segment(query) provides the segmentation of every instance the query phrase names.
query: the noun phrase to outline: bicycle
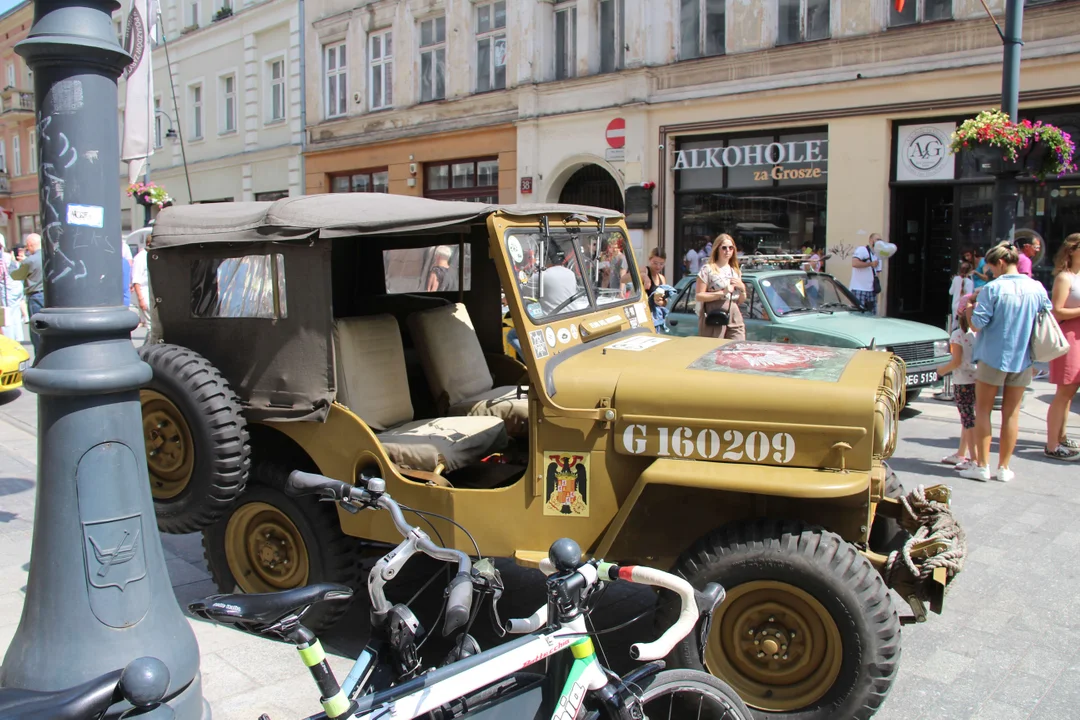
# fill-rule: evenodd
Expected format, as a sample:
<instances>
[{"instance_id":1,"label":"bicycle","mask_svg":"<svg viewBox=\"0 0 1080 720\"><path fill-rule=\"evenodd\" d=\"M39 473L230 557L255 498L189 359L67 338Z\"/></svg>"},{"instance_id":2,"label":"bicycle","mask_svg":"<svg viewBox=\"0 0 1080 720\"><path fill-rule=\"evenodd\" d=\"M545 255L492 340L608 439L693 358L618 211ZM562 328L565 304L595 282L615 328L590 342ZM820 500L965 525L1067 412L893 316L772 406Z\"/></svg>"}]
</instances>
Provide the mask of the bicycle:
<instances>
[{"instance_id":1,"label":"bicycle","mask_svg":"<svg viewBox=\"0 0 1080 720\"><path fill-rule=\"evenodd\" d=\"M97 720L103 717L110 707L124 700L139 714L148 713L158 707L168 691L170 675L166 665L156 658L141 657L131 661L123 670L115 670L76 686L55 691L41 691L12 688L0 688L0 717L4 720ZM153 714L156 718L169 716L168 712Z\"/></svg>"},{"instance_id":2,"label":"bicycle","mask_svg":"<svg viewBox=\"0 0 1080 720\"><path fill-rule=\"evenodd\" d=\"M376 563L368 578L371 612L372 638L360 654L343 685L338 683L317 637L300 620L315 603L344 601L353 595L349 587L326 583L274 593L216 595L188 605L193 614L205 619L294 644L318 688L323 711L307 720L402 720L422 717L431 720L551 717L555 720L639 720L662 717L750 720L749 710L729 686L706 672L664 669L663 659L696 625L703 634L725 591L715 582L698 592L683 579L656 569L581 559L581 549L570 539L556 541L541 566L546 575L547 602L530 617L499 623L496 605L501 593L501 578L491 561L481 559L475 567L467 554L436 545L424 531L405 522L404 509L386 493L383 479L362 477L356 486L316 474L293 471L284 488L289 495L317 495L354 513L366 509L387 510L404 540ZM630 657L647 663L622 677L600 665L586 621L589 602L606 583L633 582L671 590L683 603L677 621L654 642L633 644ZM383 589L417 553L457 565L457 572L446 588L442 634L445 638L464 628L444 662L438 668L423 668L419 653L427 634L406 603L391 604ZM475 619L474 594L492 597L492 615L505 633L522 636L482 652L469 632ZM528 668L546 661L548 673L528 672ZM565 649L574 657L568 666Z\"/></svg>"}]
</instances>

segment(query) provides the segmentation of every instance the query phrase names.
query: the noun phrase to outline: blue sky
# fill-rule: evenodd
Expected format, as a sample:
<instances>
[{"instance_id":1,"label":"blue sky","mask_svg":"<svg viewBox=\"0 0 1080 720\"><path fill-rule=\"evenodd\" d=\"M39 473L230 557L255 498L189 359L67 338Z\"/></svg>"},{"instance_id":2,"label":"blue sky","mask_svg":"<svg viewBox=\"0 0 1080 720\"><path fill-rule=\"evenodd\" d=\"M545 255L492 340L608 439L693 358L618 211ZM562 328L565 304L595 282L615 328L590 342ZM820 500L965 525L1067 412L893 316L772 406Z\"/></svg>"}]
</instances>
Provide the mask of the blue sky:
<instances>
[{"instance_id":1,"label":"blue sky","mask_svg":"<svg viewBox=\"0 0 1080 720\"><path fill-rule=\"evenodd\" d=\"M9 10L21 2L23 0L0 0L0 14L7 12Z\"/></svg>"}]
</instances>

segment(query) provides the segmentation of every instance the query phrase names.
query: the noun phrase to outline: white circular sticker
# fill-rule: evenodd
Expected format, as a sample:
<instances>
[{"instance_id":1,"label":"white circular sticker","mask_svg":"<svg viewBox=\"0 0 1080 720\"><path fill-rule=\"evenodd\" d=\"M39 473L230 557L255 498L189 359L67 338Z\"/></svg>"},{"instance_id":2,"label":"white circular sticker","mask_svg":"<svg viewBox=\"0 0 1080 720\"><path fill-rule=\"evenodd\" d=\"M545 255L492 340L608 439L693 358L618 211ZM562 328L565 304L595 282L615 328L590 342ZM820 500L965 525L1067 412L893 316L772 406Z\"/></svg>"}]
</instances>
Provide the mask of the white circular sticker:
<instances>
[{"instance_id":1,"label":"white circular sticker","mask_svg":"<svg viewBox=\"0 0 1080 720\"><path fill-rule=\"evenodd\" d=\"M570 343L571 339L571 331L567 328L562 328L558 330L558 339L561 344L566 344Z\"/></svg>"},{"instance_id":2,"label":"white circular sticker","mask_svg":"<svg viewBox=\"0 0 1080 720\"><path fill-rule=\"evenodd\" d=\"M522 247L519 240L514 235L507 239L507 248L512 260L516 263L522 262L524 255Z\"/></svg>"},{"instance_id":3,"label":"white circular sticker","mask_svg":"<svg viewBox=\"0 0 1080 720\"><path fill-rule=\"evenodd\" d=\"M556 344L556 336L554 330L550 327L548 327L545 332L545 338L548 345L554 347Z\"/></svg>"},{"instance_id":4,"label":"white circular sticker","mask_svg":"<svg viewBox=\"0 0 1080 720\"><path fill-rule=\"evenodd\" d=\"M570 326L570 333L574 340L577 340L579 336L579 332L576 324Z\"/></svg>"}]
</instances>

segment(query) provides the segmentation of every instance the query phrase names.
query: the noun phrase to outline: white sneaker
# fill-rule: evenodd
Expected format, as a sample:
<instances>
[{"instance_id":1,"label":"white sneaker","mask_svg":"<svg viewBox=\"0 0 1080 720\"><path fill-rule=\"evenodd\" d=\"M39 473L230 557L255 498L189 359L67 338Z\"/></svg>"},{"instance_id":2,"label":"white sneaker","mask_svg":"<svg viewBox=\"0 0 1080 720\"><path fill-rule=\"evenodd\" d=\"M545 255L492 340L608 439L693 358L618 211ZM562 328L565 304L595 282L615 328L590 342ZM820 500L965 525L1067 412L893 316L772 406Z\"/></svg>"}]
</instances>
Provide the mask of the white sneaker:
<instances>
[{"instance_id":1,"label":"white sneaker","mask_svg":"<svg viewBox=\"0 0 1080 720\"><path fill-rule=\"evenodd\" d=\"M1015 478L1015 472L1006 467L999 467L996 472L995 479L1000 482L1009 482Z\"/></svg>"},{"instance_id":2,"label":"white sneaker","mask_svg":"<svg viewBox=\"0 0 1080 720\"><path fill-rule=\"evenodd\" d=\"M942 458L941 463L946 464L957 465L965 462L969 459L957 453L955 453L946 457Z\"/></svg>"},{"instance_id":3,"label":"white sneaker","mask_svg":"<svg viewBox=\"0 0 1080 720\"><path fill-rule=\"evenodd\" d=\"M990 479L990 472L988 466L983 466L973 465L973 466L961 471L959 476L969 479L977 480L983 482L988 482Z\"/></svg>"}]
</instances>

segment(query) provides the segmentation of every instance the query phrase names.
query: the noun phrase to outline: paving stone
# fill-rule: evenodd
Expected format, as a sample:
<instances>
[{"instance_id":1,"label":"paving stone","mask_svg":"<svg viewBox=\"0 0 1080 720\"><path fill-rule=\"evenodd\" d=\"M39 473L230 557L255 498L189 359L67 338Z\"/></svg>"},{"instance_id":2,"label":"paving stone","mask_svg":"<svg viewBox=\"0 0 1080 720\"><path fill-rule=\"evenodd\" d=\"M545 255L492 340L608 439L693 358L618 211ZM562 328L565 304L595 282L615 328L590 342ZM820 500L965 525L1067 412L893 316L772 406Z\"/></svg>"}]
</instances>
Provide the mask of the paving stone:
<instances>
[{"instance_id":1,"label":"paving stone","mask_svg":"<svg viewBox=\"0 0 1080 720\"><path fill-rule=\"evenodd\" d=\"M179 558L166 561L166 566L171 582L173 586L181 586L211 579L210 575L204 568L195 566Z\"/></svg>"},{"instance_id":2,"label":"paving stone","mask_svg":"<svg viewBox=\"0 0 1080 720\"><path fill-rule=\"evenodd\" d=\"M917 667L913 669L913 673L919 676L947 684L952 683L960 674L974 665L975 659L946 649L938 649L932 655L918 663Z\"/></svg>"},{"instance_id":3,"label":"paving stone","mask_svg":"<svg viewBox=\"0 0 1080 720\"><path fill-rule=\"evenodd\" d=\"M1024 712L1024 716L1032 711L1039 701L1054 684L1059 673L1032 674L1024 672L1017 672L1009 675L998 687L990 699L1011 707L1021 708Z\"/></svg>"}]
</instances>

